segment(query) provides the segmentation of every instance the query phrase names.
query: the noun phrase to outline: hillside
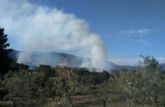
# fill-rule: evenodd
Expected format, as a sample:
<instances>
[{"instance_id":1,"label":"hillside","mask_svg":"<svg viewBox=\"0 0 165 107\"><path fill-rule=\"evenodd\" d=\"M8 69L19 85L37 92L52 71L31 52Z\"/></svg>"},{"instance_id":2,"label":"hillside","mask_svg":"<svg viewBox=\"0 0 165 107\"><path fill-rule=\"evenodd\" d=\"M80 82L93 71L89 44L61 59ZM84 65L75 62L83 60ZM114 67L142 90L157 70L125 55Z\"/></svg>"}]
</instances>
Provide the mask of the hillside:
<instances>
[{"instance_id":1,"label":"hillside","mask_svg":"<svg viewBox=\"0 0 165 107\"><path fill-rule=\"evenodd\" d=\"M76 67L80 67L82 63L85 58L80 57L73 55L65 53L55 52L48 52L46 53L34 53L30 55L31 59L33 59L28 62L29 63L25 63L23 64L27 64L31 66L39 66L37 65L42 64L54 66L58 65L61 66ZM121 65L116 64L112 62L108 62L107 60L107 65L108 65L110 69L108 70L110 71L114 73L115 73L121 70L121 69L134 70L138 68L138 66ZM21 52L22 51L13 50L10 55L12 55L10 56L16 60L18 59L18 57ZM161 70L165 70L165 63L161 64L160 63ZM45 61L41 61L41 59L43 60Z\"/></svg>"}]
</instances>

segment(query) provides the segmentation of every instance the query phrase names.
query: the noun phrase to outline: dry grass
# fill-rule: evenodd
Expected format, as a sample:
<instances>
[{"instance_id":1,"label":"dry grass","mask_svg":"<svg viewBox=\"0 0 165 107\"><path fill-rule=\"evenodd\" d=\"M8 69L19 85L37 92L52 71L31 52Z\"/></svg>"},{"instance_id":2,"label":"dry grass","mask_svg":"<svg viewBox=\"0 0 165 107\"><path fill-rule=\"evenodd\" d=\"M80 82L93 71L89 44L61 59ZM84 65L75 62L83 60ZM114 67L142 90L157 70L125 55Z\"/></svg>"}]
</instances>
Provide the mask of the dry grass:
<instances>
[{"instance_id":1,"label":"dry grass","mask_svg":"<svg viewBox=\"0 0 165 107\"><path fill-rule=\"evenodd\" d=\"M102 107L101 103L93 96L85 95L87 96L73 96L72 99L74 107ZM109 100L109 101L107 105L107 107L128 107L128 105L124 102L120 100L118 99L120 99L118 95L114 95L112 96L111 94L111 98L110 96L108 100ZM57 99L53 101L52 101L42 107L59 107L59 103L60 99L59 97L54 99ZM143 106L141 105L137 105L133 107L153 107L151 106L146 106L148 105Z\"/></svg>"},{"instance_id":2,"label":"dry grass","mask_svg":"<svg viewBox=\"0 0 165 107\"><path fill-rule=\"evenodd\" d=\"M98 100L95 100L97 99L93 96L88 95L84 96L72 96L72 99L74 107L102 107L102 106ZM119 96L117 95L113 95L112 97L112 94L110 98L109 96L107 107L128 107L128 105L124 102L120 101L122 100L119 101ZM60 103L60 97L56 97L52 100L51 100L46 104L41 107L59 107ZM12 107L11 102L0 102L0 107ZM136 107L152 107L150 106L146 106L136 105L138 106L133 106Z\"/></svg>"}]
</instances>

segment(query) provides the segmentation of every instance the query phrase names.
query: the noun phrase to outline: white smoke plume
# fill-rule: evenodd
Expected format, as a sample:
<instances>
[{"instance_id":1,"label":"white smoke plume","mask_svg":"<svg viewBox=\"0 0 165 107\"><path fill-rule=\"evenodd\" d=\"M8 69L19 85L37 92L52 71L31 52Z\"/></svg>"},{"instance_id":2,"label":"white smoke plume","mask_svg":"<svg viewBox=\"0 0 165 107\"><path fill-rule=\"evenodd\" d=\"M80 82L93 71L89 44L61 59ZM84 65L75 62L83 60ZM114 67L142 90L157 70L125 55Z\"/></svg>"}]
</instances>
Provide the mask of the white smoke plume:
<instances>
[{"instance_id":1,"label":"white smoke plume","mask_svg":"<svg viewBox=\"0 0 165 107\"><path fill-rule=\"evenodd\" d=\"M0 0L0 26L4 27L7 34L11 36L16 39L17 44L21 46L21 50L24 52L19 56L18 62L25 63L32 59L30 57L29 59L29 54L36 51L39 52L49 52L56 51L77 49L80 50L79 54L83 57L89 58L91 61L89 62L85 61L82 65L82 67L86 67L97 68L105 69L106 65L105 63L106 59L106 50L104 45L99 35L90 31L89 28L88 24L83 20L78 18L73 14L64 12L55 8L51 8L44 6L39 5L30 3L28 0ZM40 59L41 63L45 60Z\"/></svg>"}]
</instances>

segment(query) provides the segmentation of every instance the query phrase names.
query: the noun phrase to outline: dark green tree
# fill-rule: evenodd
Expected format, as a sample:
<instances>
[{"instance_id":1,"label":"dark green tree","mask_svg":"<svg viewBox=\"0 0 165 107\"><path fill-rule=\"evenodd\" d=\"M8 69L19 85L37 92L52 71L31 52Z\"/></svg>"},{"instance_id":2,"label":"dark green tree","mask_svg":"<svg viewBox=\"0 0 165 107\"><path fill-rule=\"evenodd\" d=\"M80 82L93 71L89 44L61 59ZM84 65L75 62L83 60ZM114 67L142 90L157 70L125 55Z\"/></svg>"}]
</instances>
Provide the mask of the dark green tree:
<instances>
[{"instance_id":1,"label":"dark green tree","mask_svg":"<svg viewBox=\"0 0 165 107\"><path fill-rule=\"evenodd\" d=\"M4 29L2 28L0 28L0 74L2 75L6 74L9 70L10 68L10 64L12 60L11 59L9 56L9 55L11 51L12 50L8 48L9 46L7 35L4 33Z\"/></svg>"}]
</instances>

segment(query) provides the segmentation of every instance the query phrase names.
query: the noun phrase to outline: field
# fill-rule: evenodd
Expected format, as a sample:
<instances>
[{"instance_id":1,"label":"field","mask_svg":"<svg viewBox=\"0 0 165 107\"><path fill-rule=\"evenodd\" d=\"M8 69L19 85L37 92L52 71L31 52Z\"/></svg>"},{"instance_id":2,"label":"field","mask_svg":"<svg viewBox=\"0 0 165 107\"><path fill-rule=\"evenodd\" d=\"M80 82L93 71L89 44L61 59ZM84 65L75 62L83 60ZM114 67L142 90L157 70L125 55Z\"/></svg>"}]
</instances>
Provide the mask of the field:
<instances>
[{"instance_id":1,"label":"field","mask_svg":"<svg viewBox=\"0 0 165 107\"><path fill-rule=\"evenodd\" d=\"M148 61L146 66L142 65L142 67L138 69L134 70L125 69L115 74L110 73L105 71L101 72L91 72L87 69L81 68L59 67L54 68L50 66L46 65L41 65L33 70L28 69L27 65L23 65L19 64L17 70L6 74L5 74L4 78L1 78L0 84L1 99L0 106L3 107L165 107L165 73L159 69L159 66L155 59L148 57L144 58L144 65Z\"/></svg>"},{"instance_id":2,"label":"field","mask_svg":"<svg viewBox=\"0 0 165 107\"><path fill-rule=\"evenodd\" d=\"M102 106L99 101L94 98L94 96L90 96L88 95L86 96L72 96L73 105L75 105L72 107L102 107ZM119 101L118 98L119 100L118 96L119 97L118 95L113 95L112 99L110 96L108 99L107 105L105 106L110 107L128 107L128 105L123 101ZM59 106L60 102L60 98L59 97L55 97L55 99L53 100L49 100L51 101L42 106L43 107L61 107ZM13 106L12 102L0 102L0 107L13 107ZM153 107L155 106L143 105L135 105L137 106L132 106L135 107ZM130 104L130 107L133 107L131 106Z\"/></svg>"}]
</instances>

